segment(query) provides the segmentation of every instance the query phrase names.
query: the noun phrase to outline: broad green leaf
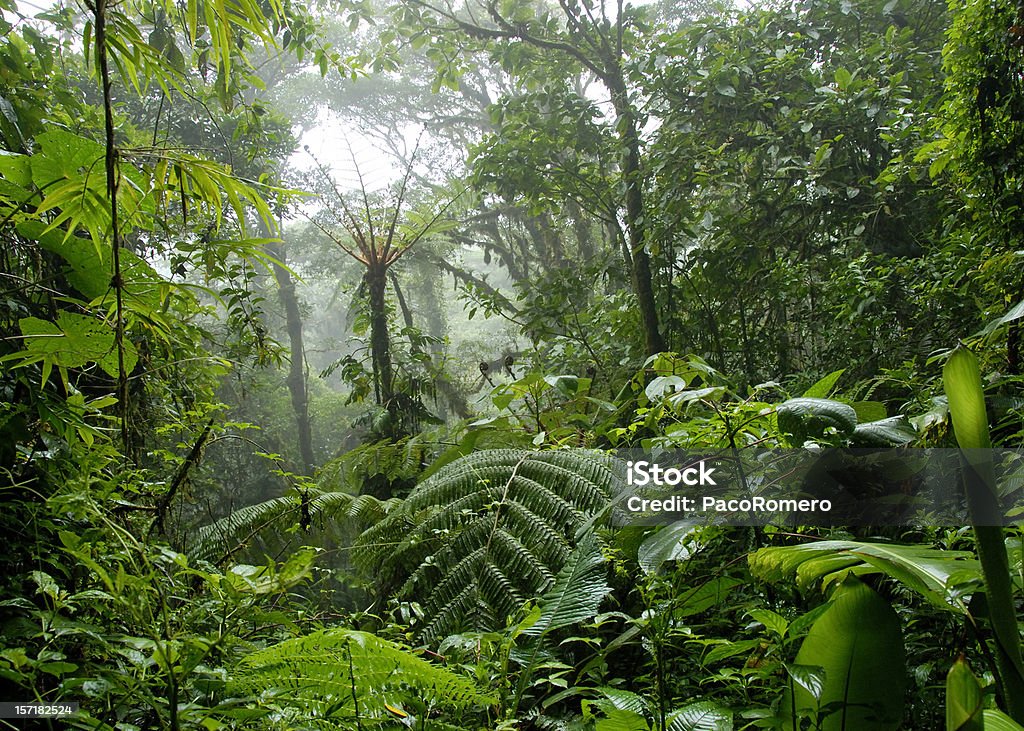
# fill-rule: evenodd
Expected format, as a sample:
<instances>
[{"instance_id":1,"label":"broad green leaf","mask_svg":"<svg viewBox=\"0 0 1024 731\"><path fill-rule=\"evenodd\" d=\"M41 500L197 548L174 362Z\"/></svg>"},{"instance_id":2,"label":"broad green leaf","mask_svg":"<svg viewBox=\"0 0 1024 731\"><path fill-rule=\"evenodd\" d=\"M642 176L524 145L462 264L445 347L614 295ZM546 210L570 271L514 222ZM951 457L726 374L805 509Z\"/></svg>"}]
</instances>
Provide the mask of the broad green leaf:
<instances>
[{"instance_id":1,"label":"broad green leaf","mask_svg":"<svg viewBox=\"0 0 1024 731\"><path fill-rule=\"evenodd\" d=\"M982 570L991 626L996 639L995 650L997 681L1003 697L1016 717L1024 717L1024 662L1021 657L1021 646L1018 620L1010 577L1003 525L1004 515L997 491L984 396L977 357L965 347L959 346L950 355L943 369L943 383L949 404L956 439L970 468L964 471L964 488Z\"/></svg>"},{"instance_id":2,"label":"broad green leaf","mask_svg":"<svg viewBox=\"0 0 1024 731\"><path fill-rule=\"evenodd\" d=\"M618 688L606 687L602 687L597 689L608 701L615 708L641 714L645 713L648 709L646 700L639 694Z\"/></svg>"},{"instance_id":3,"label":"broad green leaf","mask_svg":"<svg viewBox=\"0 0 1024 731\"><path fill-rule=\"evenodd\" d=\"M720 605L736 587L745 583L739 579L727 576L721 576L699 584L692 588L687 588L680 590L675 605L674 615L680 619L707 611L713 607Z\"/></svg>"},{"instance_id":4,"label":"broad green leaf","mask_svg":"<svg viewBox=\"0 0 1024 731\"><path fill-rule=\"evenodd\" d=\"M74 368L95 362L109 375L115 379L118 375L118 359L113 330L105 323L93 317L62 311L54 323L34 317L24 318L18 322L25 339L26 351L31 357L31 362L40 362L61 368ZM137 361L137 353L133 345L125 338L124 343L124 358L126 372L131 373Z\"/></svg>"},{"instance_id":5,"label":"broad green leaf","mask_svg":"<svg viewBox=\"0 0 1024 731\"><path fill-rule=\"evenodd\" d=\"M649 400L655 401L669 393L682 390L686 387L686 380L679 376L672 375L668 376L659 376L652 379L645 389L645 394Z\"/></svg>"},{"instance_id":6,"label":"broad green leaf","mask_svg":"<svg viewBox=\"0 0 1024 731\"><path fill-rule=\"evenodd\" d=\"M947 675L946 682L946 706L945 710L946 724L946 731L983 731L984 725L982 718L983 698L981 687L962 655L955 661Z\"/></svg>"},{"instance_id":7,"label":"broad green leaf","mask_svg":"<svg viewBox=\"0 0 1024 731\"><path fill-rule=\"evenodd\" d=\"M704 701L688 705L669 714L667 720L667 731L733 731L733 720L731 712L712 702Z\"/></svg>"},{"instance_id":8,"label":"broad green leaf","mask_svg":"<svg viewBox=\"0 0 1024 731\"><path fill-rule=\"evenodd\" d=\"M26 237L36 240L41 248L59 255L69 266L67 273L68 280L76 290L87 298L97 300L108 296L113 299L111 251L109 245L98 248L92 242L73 235L67 236L60 230L48 230L44 224L34 221L26 221L17 226L18 233ZM147 314L160 308L163 302L163 293L168 283L145 261L129 250L122 248L120 254L124 301L127 309Z\"/></svg>"},{"instance_id":9,"label":"broad green leaf","mask_svg":"<svg viewBox=\"0 0 1024 731\"><path fill-rule=\"evenodd\" d=\"M856 446L871 447L880 447L903 446L917 439L917 431L903 415L866 423L858 424L851 438L852 443Z\"/></svg>"},{"instance_id":10,"label":"broad green leaf","mask_svg":"<svg viewBox=\"0 0 1024 731\"><path fill-rule=\"evenodd\" d=\"M826 678L819 699L800 684L795 684L792 692L797 710L823 711L827 714L822 720L821 731L850 731L864 729L875 731L896 731L902 722L906 677L904 653L900 619L888 603L866 585L850 576L836 591L829 607L816 621L802 644L796 658L796 665L821 667ZM791 705L785 697L780 707L788 714Z\"/></svg>"},{"instance_id":11,"label":"broad green leaf","mask_svg":"<svg viewBox=\"0 0 1024 731\"><path fill-rule=\"evenodd\" d=\"M765 628L777 634L781 637L785 636L789 624L787 620L776 612L765 609L752 609L748 613L754 620L765 626Z\"/></svg>"},{"instance_id":12,"label":"broad green leaf","mask_svg":"<svg viewBox=\"0 0 1024 731\"><path fill-rule=\"evenodd\" d=\"M748 559L753 575L768 581L782 581L795 573L798 585L808 588L820 580L823 589L841 580L849 573L860 575L882 573L900 582L920 594L937 607L967 613L962 596L977 587L981 580L980 566L970 552L941 550L922 546L856 542L852 541L821 541L792 546L763 548L750 555Z\"/></svg>"},{"instance_id":13,"label":"broad green leaf","mask_svg":"<svg viewBox=\"0 0 1024 731\"><path fill-rule=\"evenodd\" d=\"M875 401L859 401L851 404L857 415L858 423L866 423L883 420L888 417L888 411L883 403Z\"/></svg>"},{"instance_id":14,"label":"broad green leaf","mask_svg":"<svg viewBox=\"0 0 1024 731\"><path fill-rule=\"evenodd\" d=\"M825 687L826 675L824 668L817 666L812 666L790 663L785 665L787 673L794 684L800 687L810 695L816 702L820 700Z\"/></svg>"},{"instance_id":15,"label":"broad green leaf","mask_svg":"<svg viewBox=\"0 0 1024 731\"><path fill-rule=\"evenodd\" d=\"M961 345L952 352L943 368L943 383L953 422L956 439L962 449L987 449L991 447L981 379L977 358L971 351Z\"/></svg>"},{"instance_id":16,"label":"broad green leaf","mask_svg":"<svg viewBox=\"0 0 1024 731\"><path fill-rule=\"evenodd\" d=\"M102 161L105 155L105 147L96 141L74 134L57 126L53 126L35 137L35 142L40 148L39 152L31 157L32 179L38 187L45 188L62 179L76 179L91 173L98 185L105 186Z\"/></svg>"},{"instance_id":17,"label":"broad green leaf","mask_svg":"<svg viewBox=\"0 0 1024 731\"><path fill-rule=\"evenodd\" d=\"M595 731L649 731L650 727L643 716L633 711L611 708L605 710L606 717L596 720Z\"/></svg>"},{"instance_id":18,"label":"broad green leaf","mask_svg":"<svg viewBox=\"0 0 1024 731\"><path fill-rule=\"evenodd\" d=\"M831 393L834 387L845 371L845 369L839 369L827 375L818 381L804 392L802 396L808 398L827 398Z\"/></svg>"},{"instance_id":19,"label":"broad green leaf","mask_svg":"<svg viewBox=\"0 0 1024 731\"><path fill-rule=\"evenodd\" d=\"M826 438L832 429L840 436L848 436L852 434L857 424L857 414L850 405L829 399L800 397L787 400L777 407L778 426L781 432L789 437L791 443L795 446L800 446L808 439L819 439Z\"/></svg>"},{"instance_id":20,"label":"broad green leaf","mask_svg":"<svg viewBox=\"0 0 1024 731\"><path fill-rule=\"evenodd\" d=\"M996 709L987 709L983 711L984 727L985 731L1024 731L1024 727L1017 723L1011 718L1001 711Z\"/></svg>"},{"instance_id":21,"label":"broad green leaf","mask_svg":"<svg viewBox=\"0 0 1024 731\"><path fill-rule=\"evenodd\" d=\"M688 539L699 522L695 519L684 519L663 527L645 538L638 550L638 562L643 571L648 574L656 572L665 561L683 560L689 557Z\"/></svg>"}]
</instances>

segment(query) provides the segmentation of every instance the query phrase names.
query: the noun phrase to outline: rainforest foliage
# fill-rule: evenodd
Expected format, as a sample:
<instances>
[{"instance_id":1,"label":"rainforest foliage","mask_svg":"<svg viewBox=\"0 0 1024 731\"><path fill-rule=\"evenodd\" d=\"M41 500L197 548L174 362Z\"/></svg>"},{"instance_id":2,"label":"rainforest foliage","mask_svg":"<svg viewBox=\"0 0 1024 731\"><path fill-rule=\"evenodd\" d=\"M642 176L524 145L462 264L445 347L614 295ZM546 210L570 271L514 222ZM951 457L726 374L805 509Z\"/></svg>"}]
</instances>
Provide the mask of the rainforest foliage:
<instances>
[{"instance_id":1,"label":"rainforest foliage","mask_svg":"<svg viewBox=\"0 0 1024 731\"><path fill-rule=\"evenodd\" d=\"M0 720L0 728L353 730L404 729L659 731L1024 729L1024 677L1020 617L1024 579L1021 479L997 486L989 447L1020 448L1024 439L1021 323L1024 318L1024 4L1007 0L656 0L640 3L605 0L64 0L48 7L0 0L0 702L79 703L70 717ZM616 527L609 517L621 450L898 446L965 448L973 481L963 525L743 527L695 524ZM991 519L1010 506L1010 526Z\"/></svg>"}]
</instances>

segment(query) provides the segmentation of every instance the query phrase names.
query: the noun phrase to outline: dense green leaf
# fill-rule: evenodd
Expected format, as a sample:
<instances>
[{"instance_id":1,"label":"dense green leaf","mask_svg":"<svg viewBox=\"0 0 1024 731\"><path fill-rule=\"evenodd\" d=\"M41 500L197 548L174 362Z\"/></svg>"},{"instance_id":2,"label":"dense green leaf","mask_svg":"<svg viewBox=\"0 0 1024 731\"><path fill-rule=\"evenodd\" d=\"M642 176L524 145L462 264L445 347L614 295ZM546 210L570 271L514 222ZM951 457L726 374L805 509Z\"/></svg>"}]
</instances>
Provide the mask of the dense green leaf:
<instances>
[{"instance_id":1,"label":"dense green leaf","mask_svg":"<svg viewBox=\"0 0 1024 731\"><path fill-rule=\"evenodd\" d=\"M779 582L795 574L799 586L810 587L820 580L822 589L841 581L848 575L884 574L904 584L938 607L965 613L964 594L976 589L980 581L980 567L970 552L933 549L928 547L846 541L819 541L796 546L763 548L750 555L749 564L754 575L768 581Z\"/></svg>"},{"instance_id":2,"label":"dense green leaf","mask_svg":"<svg viewBox=\"0 0 1024 731\"><path fill-rule=\"evenodd\" d=\"M898 729L902 721L906 675L901 622L889 604L863 583L851 577L837 588L828 608L815 622L801 646L796 658L796 665L819 667L824 670L824 686L818 699L802 684L796 683L792 691L798 713L805 711L822 714L821 728L825 731L853 731L857 729ZM789 704L785 698L780 706L787 712Z\"/></svg>"}]
</instances>

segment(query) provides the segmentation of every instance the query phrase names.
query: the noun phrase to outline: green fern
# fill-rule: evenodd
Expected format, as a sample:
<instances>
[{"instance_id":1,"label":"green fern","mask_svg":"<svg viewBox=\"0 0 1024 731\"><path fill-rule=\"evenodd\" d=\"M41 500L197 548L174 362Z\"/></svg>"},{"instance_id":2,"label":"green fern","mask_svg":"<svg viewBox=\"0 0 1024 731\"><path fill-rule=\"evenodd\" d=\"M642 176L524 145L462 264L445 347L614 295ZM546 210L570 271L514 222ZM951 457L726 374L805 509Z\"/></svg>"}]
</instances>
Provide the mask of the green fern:
<instances>
[{"instance_id":1,"label":"green fern","mask_svg":"<svg viewBox=\"0 0 1024 731\"><path fill-rule=\"evenodd\" d=\"M573 550L577 533L608 504L618 479L613 469L614 458L585 450L538 452L518 450L492 450L471 454L443 467L416 487L402 507L362 535L356 546L356 561L379 576L388 568L403 585L399 594L419 599L426 615L418 629L425 640L443 637L466 628L489 629L502 628L526 601L547 592Z\"/></svg>"},{"instance_id":2,"label":"green fern","mask_svg":"<svg viewBox=\"0 0 1024 731\"><path fill-rule=\"evenodd\" d=\"M599 604L611 589L606 582L605 559L593 532L587 532L557 576L554 583L538 602L540 613L538 618L522 631L526 636L541 636L552 630L562 628L590 618L596 613Z\"/></svg>"},{"instance_id":3,"label":"green fern","mask_svg":"<svg viewBox=\"0 0 1024 731\"><path fill-rule=\"evenodd\" d=\"M303 520L302 496L298 492L253 505L246 506L211 524L199 528L186 544L185 552L195 559L221 563L255 542L278 540ZM311 526L329 533L336 532L339 524L354 525L359 529L379 521L401 501L395 500L381 501L369 495L356 496L343 492L326 492L310 489L306 496L309 522Z\"/></svg>"},{"instance_id":4,"label":"green fern","mask_svg":"<svg viewBox=\"0 0 1024 731\"><path fill-rule=\"evenodd\" d=\"M343 729L395 724L395 709L401 709L405 700L413 698L420 704L439 709L462 710L493 705L495 700L477 689L473 682L416 656L403 647L365 632L335 628L288 640L249 655L234 669L228 691L236 695L259 695L279 705L296 708L304 725Z\"/></svg>"}]
</instances>

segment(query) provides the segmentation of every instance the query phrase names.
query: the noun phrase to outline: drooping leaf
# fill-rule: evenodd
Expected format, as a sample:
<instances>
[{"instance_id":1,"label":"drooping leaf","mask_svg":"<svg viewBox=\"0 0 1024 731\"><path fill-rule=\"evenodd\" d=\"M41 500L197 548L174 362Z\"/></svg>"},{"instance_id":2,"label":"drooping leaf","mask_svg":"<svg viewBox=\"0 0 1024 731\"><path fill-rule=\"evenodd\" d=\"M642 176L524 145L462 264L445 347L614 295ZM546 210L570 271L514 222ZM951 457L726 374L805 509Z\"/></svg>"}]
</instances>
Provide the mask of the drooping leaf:
<instances>
[{"instance_id":1,"label":"drooping leaf","mask_svg":"<svg viewBox=\"0 0 1024 731\"><path fill-rule=\"evenodd\" d=\"M885 447L904 446L917 438L917 431L904 416L896 416L866 423L857 424L850 441L856 446L867 447Z\"/></svg>"},{"instance_id":2,"label":"drooping leaf","mask_svg":"<svg viewBox=\"0 0 1024 731\"><path fill-rule=\"evenodd\" d=\"M857 423L857 415L854 409L847 404L828 399L818 398L801 398L788 399L777 407L779 430L788 436L791 444L799 446L809 439L819 439L827 437L830 429L840 436L847 437L853 433Z\"/></svg>"},{"instance_id":3,"label":"drooping leaf","mask_svg":"<svg viewBox=\"0 0 1024 731\"><path fill-rule=\"evenodd\" d=\"M684 560L690 555L687 546L687 540L699 522L692 519L685 519L666 526L646 537L641 544L638 550L638 562L641 568L648 574L656 572L666 561Z\"/></svg>"},{"instance_id":4,"label":"drooping leaf","mask_svg":"<svg viewBox=\"0 0 1024 731\"><path fill-rule=\"evenodd\" d=\"M792 546L763 548L750 555L748 559L753 576L769 581L782 581L795 573L798 586L809 587L820 581L823 589L845 578L848 574L863 575L882 573L900 582L940 608L966 613L963 596L977 587L980 581L980 566L970 552L933 549L929 547L847 541L821 541Z\"/></svg>"}]
</instances>

